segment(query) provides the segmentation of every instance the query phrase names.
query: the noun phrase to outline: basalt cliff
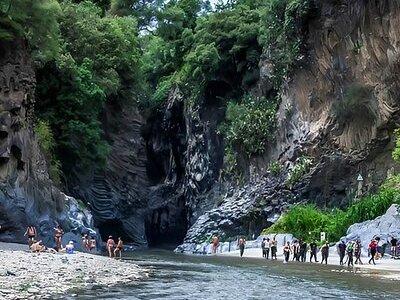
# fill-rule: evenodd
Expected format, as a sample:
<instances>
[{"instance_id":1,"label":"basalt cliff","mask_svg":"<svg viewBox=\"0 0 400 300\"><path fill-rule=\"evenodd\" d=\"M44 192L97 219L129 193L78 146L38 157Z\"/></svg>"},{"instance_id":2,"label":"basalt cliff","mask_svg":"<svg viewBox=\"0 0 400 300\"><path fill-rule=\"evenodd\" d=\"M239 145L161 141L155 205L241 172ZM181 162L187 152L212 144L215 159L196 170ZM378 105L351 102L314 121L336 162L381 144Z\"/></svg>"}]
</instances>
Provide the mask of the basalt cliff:
<instances>
[{"instance_id":1,"label":"basalt cliff","mask_svg":"<svg viewBox=\"0 0 400 300\"><path fill-rule=\"evenodd\" d=\"M82 207L77 200L66 195L52 183L49 177L47 164L39 145L33 129L35 96L35 75L27 48L26 43L21 40L7 43L0 43L0 127L0 187L0 240L7 242L25 242L24 232L28 225L36 226L40 238L49 246L53 245L53 229L58 223L64 228L66 233L64 239L80 240L80 234L86 232L96 236L96 232L93 228L93 222L91 214L88 210Z\"/></svg>"},{"instance_id":2,"label":"basalt cliff","mask_svg":"<svg viewBox=\"0 0 400 300\"><path fill-rule=\"evenodd\" d=\"M238 166L242 175L240 181L224 175L224 139L218 128L225 117L227 103L222 100L234 87L225 79L217 79L207 86L207 91L195 105L188 105L185 100L188 95L177 87L170 91L168 101L159 109L147 113L122 105L107 105L102 120L107 139L112 147L104 170L86 174L67 187L68 193L86 203L93 215L94 223L103 238L112 233L139 247L153 246L168 243L182 244L178 251L195 252L197 244L206 240L213 234L218 234L224 239L236 238L238 234L250 236L259 234L262 229L273 223L291 203L312 202L325 207L344 206L358 194L375 190L396 167L391 155L394 144L394 129L399 126L400 4L391 0L373 1L350 0L345 2L323 1L314 4L317 12L304 23L305 48L295 70L285 81L280 92L282 100L276 117L278 124L275 138L263 155L250 157L243 155ZM9 227L0 237L3 241L16 236L17 229L33 221L40 226L43 233L51 229L50 222L66 219L65 197L49 180L44 159L36 142L32 127L35 77L27 57L20 51L7 51L7 45L3 45L0 63L2 122L0 134L2 143L0 165L2 192L0 208L4 225ZM259 63L260 78L251 93L262 96L271 92L271 64L266 50ZM338 115L337 109L350 93L360 104L355 112ZM306 160L308 170L295 182L288 183L288 176ZM268 167L272 161L281 167L273 173ZM363 179L359 190L357 178L360 174Z\"/></svg>"}]
</instances>

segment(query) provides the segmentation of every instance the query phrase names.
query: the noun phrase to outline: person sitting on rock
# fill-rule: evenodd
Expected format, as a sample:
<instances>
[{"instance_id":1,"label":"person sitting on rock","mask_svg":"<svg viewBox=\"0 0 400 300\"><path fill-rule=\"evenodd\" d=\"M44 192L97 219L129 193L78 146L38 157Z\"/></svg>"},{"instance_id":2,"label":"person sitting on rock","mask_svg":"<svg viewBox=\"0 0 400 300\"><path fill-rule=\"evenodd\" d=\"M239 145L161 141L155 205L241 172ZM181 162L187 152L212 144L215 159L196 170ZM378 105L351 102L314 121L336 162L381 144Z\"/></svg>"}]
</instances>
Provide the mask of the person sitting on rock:
<instances>
[{"instance_id":1,"label":"person sitting on rock","mask_svg":"<svg viewBox=\"0 0 400 300\"><path fill-rule=\"evenodd\" d=\"M108 239L106 244L107 250L109 254L109 257L112 258L114 253L113 251L115 247L115 241L114 241L112 236L110 235Z\"/></svg>"},{"instance_id":2,"label":"person sitting on rock","mask_svg":"<svg viewBox=\"0 0 400 300\"><path fill-rule=\"evenodd\" d=\"M24 235L28 237L28 246L30 247L33 243L36 238L37 234L36 229L33 225L29 225Z\"/></svg>"},{"instance_id":3,"label":"person sitting on rock","mask_svg":"<svg viewBox=\"0 0 400 300\"><path fill-rule=\"evenodd\" d=\"M74 252L74 245L73 241L68 241L70 242L66 245L65 250L67 254L73 254Z\"/></svg>"},{"instance_id":4,"label":"person sitting on rock","mask_svg":"<svg viewBox=\"0 0 400 300\"><path fill-rule=\"evenodd\" d=\"M43 244L42 240L38 241L33 241L33 242L30 247L31 251L37 253L43 252L47 249L46 248Z\"/></svg>"},{"instance_id":5,"label":"person sitting on rock","mask_svg":"<svg viewBox=\"0 0 400 300\"><path fill-rule=\"evenodd\" d=\"M117 257L117 253L119 253L119 257L121 260L122 256L123 246L123 242L120 236L118 239L118 241L117 245L114 251L114 257Z\"/></svg>"}]
</instances>

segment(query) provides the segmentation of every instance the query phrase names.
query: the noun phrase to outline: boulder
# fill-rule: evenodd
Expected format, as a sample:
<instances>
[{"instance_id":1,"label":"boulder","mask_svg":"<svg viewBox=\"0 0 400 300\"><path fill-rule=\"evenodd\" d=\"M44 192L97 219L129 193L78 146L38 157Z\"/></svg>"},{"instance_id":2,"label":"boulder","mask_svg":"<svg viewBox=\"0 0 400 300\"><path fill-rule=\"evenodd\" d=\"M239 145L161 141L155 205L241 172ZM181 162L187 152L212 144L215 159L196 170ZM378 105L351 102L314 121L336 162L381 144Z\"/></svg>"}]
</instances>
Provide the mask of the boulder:
<instances>
[{"instance_id":1,"label":"boulder","mask_svg":"<svg viewBox=\"0 0 400 300\"><path fill-rule=\"evenodd\" d=\"M393 236L400 239L400 206L396 204L392 204L385 214L376 218L376 219L354 224L348 228L346 236L342 237L341 240L344 240L346 243L351 240L355 240L359 239L361 241L363 252L367 252L369 242L375 237L379 237L385 242L391 239L392 235ZM388 246L385 250L391 250Z\"/></svg>"}]
</instances>

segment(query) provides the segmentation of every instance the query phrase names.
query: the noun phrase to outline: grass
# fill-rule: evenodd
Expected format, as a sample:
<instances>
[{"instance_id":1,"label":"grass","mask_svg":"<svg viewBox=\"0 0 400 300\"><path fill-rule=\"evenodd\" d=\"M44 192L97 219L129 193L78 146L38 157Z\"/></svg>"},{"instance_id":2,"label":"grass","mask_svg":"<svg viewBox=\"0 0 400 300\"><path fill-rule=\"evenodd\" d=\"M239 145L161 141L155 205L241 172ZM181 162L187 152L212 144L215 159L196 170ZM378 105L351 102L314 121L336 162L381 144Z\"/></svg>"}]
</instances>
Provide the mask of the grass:
<instances>
[{"instance_id":1,"label":"grass","mask_svg":"<svg viewBox=\"0 0 400 300\"><path fill-rule=\"evenodd\" d=\"M346 234L348 227L353 224L373 219L385 213L390 206L395 203L400 204L400 191L397 186L400 181L400 176L397 176L387 181L376 194L370 195L363 198L361 200L350 205L345 210L335 209L329 211L320 209L312 204L295 205L273 225L263 231L263 234L274 233L290 233L297 237L309 242L313 240L320 240L320 232L326 232L328 241L337 241Z\"/></svg>"}]
</instances>

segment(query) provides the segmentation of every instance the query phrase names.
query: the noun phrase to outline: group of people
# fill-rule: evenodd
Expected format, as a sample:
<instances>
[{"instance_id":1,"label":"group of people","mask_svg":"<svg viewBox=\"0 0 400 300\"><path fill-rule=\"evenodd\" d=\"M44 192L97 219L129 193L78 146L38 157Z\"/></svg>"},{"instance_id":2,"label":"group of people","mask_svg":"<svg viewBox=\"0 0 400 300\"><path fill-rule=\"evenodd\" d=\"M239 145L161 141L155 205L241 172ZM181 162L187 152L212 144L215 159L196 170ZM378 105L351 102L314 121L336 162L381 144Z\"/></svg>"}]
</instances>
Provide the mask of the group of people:
<instances>
[{"instance_id":1,"label":"group of people","mask_svg":"<svg viewBox=\"0 0 400 300\"><path fill-rule=\"evenodd\" d=\"M295 240L291 242L285 242L283 247L284 263L288 263L292 254L292 261L298 261L305 262L308 250L309 249L310 254L309 261L319 262L317 259L318 250L320 250L322 259L321 262L327 264L329 255L329 244L327 241L323 243L320 249L315 241L308 244L300 239L301 240ZM361 260L362 246L360 240L346 242L342 241L337 245L337 251L339 255L340 265L354 266L354 264L364 264ZM381 258L384 254L386 245L379 237L375 237L370 242L368 246L368 253L370 258L368 262L370 264L376 264L374 260ZM269 253L271 253L271 259L276 259L277 243L276 239L263 238L261 245L262 251L262 255L264 258L269 259ZM397 257L399 251L400 243L397 238L393 237L388 242L391 247L391 253L392 257Z\"/></svg>"},{"instance_id":2,"label":"group of people","mask_svg":"<svg viewBox=\"0 0 400 300\"><path fill-rule=\"evenodd\" d=\"M306 258L308 249L308 244L301 240L294 240L292 243L286 242L283 248L284 259L284 263L288 263L290 259L290 255L292 254L292 260L297 261L306 262ZM329 243L325 241L320 248L321 256L322 258L321 263L327 264L329 253ZM310 250L310 263L314 258L314 262L320 262L317 260L318 244L314 241L309 244Z\"/></svg>"},{"instance_id":3,"label":"group of people","mask_svg":"<svg viewBox=\"0 0 400 300\"><path fill-rule=\"evenodd\" d=\"M107 241L106 245L108 253L110 258L117 257L119 254L119 258L122 258L123 244L122 238L120 237L119 236L118 241L116 244L112 236L110 235Z\"/></svg>"},{"instance_id":4,"label":"group of people","mask_svg":"<svg viewBox=\"0 0 400 300\"><path fill-rule=\"evenodd\" d=\"M46 251L51 253L64 252L71 254L74 252L74 244L71 240L64 248L62 245L62 237L64 232L60 225L57 225L54 229L54 234L55 248L50 248L45 246L42 240L37 240L37 231L35 226L29 225L24 235L28 237L28 245L30 250L37 253Z\"/></svg>"}]
</instances>

